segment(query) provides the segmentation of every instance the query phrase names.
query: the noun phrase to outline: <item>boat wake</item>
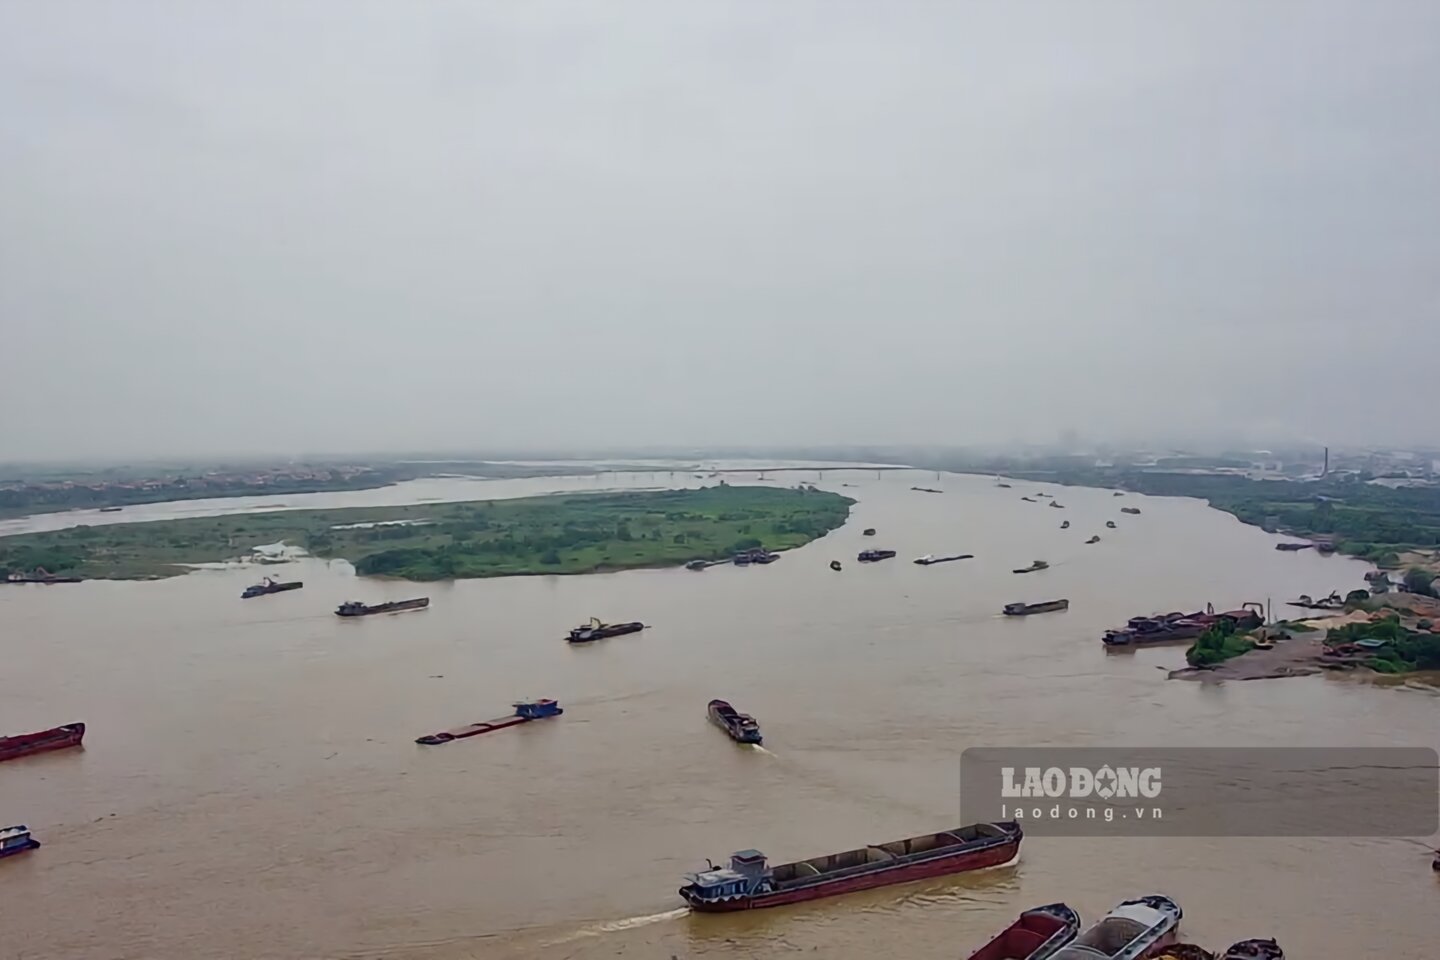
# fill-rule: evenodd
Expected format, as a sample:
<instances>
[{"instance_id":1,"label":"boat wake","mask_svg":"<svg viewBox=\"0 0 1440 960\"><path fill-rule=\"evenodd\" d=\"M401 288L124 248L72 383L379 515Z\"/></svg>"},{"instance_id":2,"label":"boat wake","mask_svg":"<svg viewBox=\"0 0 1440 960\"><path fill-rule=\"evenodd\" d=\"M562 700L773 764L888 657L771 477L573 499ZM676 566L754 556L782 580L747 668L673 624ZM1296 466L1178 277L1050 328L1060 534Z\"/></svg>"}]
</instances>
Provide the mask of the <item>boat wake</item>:
<instances>
[{"instance_id":1,"label":"boat wake","mask_svg":"<svg viewBox=\"0 0 1440 960\"><path fill-rule=\"evenodd\" d=\"M763 746L759 744L749 744L752 750L772 757L776 756L773 752L767 749Z\"/></svg>"},{"instance_id":2,"label":"boat wake","mask_svg":"<svg viewBox=\"0 0 1440 960\"><path fill-rule=\"evenodd\" d=\"M564 936L542 943L540 947L547 948L591 937L634 929L679 918L687 915L691 912L687 906L659 913L627 918L582 928Z\"/></svg>"}]
</instances>

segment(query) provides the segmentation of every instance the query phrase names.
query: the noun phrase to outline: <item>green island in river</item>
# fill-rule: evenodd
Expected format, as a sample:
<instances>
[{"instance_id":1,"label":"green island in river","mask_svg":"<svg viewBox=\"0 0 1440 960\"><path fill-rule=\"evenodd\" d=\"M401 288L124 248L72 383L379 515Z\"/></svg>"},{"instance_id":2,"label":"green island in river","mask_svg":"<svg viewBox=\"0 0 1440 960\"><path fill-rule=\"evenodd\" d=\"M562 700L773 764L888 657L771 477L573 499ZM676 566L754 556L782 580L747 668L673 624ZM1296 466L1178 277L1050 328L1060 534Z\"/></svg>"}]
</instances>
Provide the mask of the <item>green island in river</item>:
<instances>
[{"instance_id":1,"label":"green island in river","mask_svg":"<svg viewBox=\"0 0 1440 960\"><path fill-rule=\"evenodd\" d=\"M252 554L257 547L283 542L321 558L342 558L354 563L358 574L421 580L548 574L575 574L644 567L680 565L695 559L716 560L756 546L779 551L804 545L846 522L853 499L812 488L792 489L722 485L699 489L545 496L520 499L323 510L296 510L72 528L0 538L0 572L44 569L53 574L98 579L144 579L184 574L189 565L220 562Z\"/></svg>"}]
</instances>

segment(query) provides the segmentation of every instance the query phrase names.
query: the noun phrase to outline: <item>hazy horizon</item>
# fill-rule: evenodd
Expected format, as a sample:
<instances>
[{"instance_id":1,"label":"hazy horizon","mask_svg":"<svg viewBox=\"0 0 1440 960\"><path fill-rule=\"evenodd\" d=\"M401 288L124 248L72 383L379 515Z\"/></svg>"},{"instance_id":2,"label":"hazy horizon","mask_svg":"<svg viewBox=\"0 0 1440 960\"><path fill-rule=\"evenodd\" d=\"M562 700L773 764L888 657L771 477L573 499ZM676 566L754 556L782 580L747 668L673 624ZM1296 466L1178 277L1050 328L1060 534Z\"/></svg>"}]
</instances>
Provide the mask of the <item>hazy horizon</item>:
<instances>
[{"instance_id":1,"label":"hazy horizon","mask_svg":"<svg viewBox=\"0 0 1440 960\"><path fill-rule=\"evenodd\" d=\"M371 2L45 4L0 0L0 455L0 461L320 454L361 451L976 445L1078 442L1434 444L1440 431L1422 400L1438 365L1440 187L1432 162L1440 142L1440 5L1398 1L902 4L828 2L421 5Z\"/></svg>"}]
</instances>

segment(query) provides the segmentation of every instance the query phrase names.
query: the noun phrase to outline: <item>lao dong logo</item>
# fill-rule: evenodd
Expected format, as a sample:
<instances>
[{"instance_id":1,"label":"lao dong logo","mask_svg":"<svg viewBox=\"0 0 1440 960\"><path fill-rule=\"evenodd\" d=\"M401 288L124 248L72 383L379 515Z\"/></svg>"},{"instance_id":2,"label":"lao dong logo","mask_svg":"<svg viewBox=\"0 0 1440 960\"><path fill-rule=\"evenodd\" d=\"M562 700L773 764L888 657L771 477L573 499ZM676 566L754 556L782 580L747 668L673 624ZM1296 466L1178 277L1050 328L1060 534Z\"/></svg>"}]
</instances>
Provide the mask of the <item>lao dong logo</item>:
<instances>
[{"instance_id":1,"label":"lao dong logo","mask_svg":"<svg viewBox=\"0 0 1440 960\"><path fill-rule=\"evenodd\" d=\"M1017 767L1002 767L1002 797L1008 799L1088 799L1094 797L1104 801L1119 799L1157 798L1161 791L1161 770L1157 767L1124 767L1116 769L1107 765L1095 770L1081 767L1059 768L1024 767L1019 784L1016 780Z\"/></svg>"}]
</instances>

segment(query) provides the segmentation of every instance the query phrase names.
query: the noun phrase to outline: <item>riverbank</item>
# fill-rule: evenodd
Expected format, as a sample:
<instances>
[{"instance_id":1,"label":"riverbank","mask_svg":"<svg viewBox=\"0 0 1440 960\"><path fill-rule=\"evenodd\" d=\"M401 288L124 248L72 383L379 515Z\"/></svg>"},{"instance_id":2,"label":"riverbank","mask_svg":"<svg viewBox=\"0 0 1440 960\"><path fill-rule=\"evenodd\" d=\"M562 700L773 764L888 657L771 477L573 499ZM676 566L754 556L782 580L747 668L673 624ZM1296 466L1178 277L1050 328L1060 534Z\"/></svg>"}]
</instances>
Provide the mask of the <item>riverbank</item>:
<instances>
[{"instance_id":1,"label":"riverbank","mask_svg":"<svg viewBox=\"0 0 1440 960\"><path fill-rule=\"evenodd\" d=\"M1103 488L1155 496L1196 498L1249 524L1274 532L1333 544L1340 553L1361 558L1390 570L1415 564L1440 572L1440 487L1390 487L1348 478L1322 478L1311 480L1256 480L1229 474L1169 472L1132 466L1096 467L1063 460L1039 462L1029 469L1007 461L964 467L974 473L999 474L1035 482Z\"/></svg>"},{"instance_id":2,"label":"riverbank","mask_svg":"<svg viewBox=\"0 0 1440 960\"><path fill-rule=\"evenodd\" d=\"M185 573L193 566L252 556L257 547L285 543L320 558L349 560L359 573L417 580L431 580L539 574L569 574L682 564L692 559L720 559L755 546L781 551L801 546L843 524L853 499L817 490L720 485L701 489L588 494L366 508L283 511L77 528L0 538L0 570L29 571L40 567L52 573L94 579L156 579Z\"/></svg>"},{"instance_id":3,"label":"riverbank","mask_svg":"<svg viewBox=\"0 0 1440 960\"><path fill-rule=\"evenodd\" d=\"M509 479L592 475L601 471L594 466L437 460L369 463L349 465L261 464L156 470L117 468L86 470L11 471L0 482L0 520L76 510L120 511L127 507L191 500L372 490L410 480L447 474L486 479ZM622 469L646 469L639 465Z\"/></svg>"}]
</instances>

